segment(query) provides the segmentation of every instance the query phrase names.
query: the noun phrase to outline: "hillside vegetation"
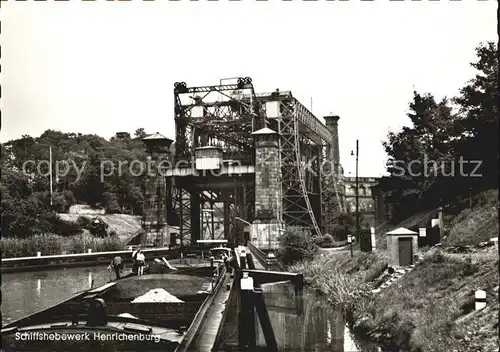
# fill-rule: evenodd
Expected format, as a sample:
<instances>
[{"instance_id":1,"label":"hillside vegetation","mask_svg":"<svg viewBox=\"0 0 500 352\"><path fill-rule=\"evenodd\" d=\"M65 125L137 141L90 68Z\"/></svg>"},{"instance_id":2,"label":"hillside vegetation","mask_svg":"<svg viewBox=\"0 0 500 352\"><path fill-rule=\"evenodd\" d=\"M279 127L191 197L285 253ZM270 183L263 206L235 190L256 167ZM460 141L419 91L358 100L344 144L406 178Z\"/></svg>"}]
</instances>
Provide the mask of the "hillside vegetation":
<instances>
[{"instance_id":1,"label":"hillside vegetation","mask_svg":"<svg viewBox=\"0 0 500 352\"><path fill-rule=\"evenodd\" d=\"M482 193L475 198L475 205L472 209L468 208L460 212L458 216L450 217L447 225L448 231L448 235L444 241L444 245L450 246L459 245L473 245L488 241L493 237L497 236L499 232L499 224L498 213L499 209L498 190L496 189Z\"/></svg>"},{"instance_id":2,"label":"hillside vegetation","mask_svg":"<svg viewBox=\"0 0 500 352\"><path fill-rule=\"evenodd\" d=\"M307 283L327 300L342 310L347 320L356 333L379 342L392 351L429 352L455 352L498 351L499 281L498 243L488 242L491 238L498 237L498 111L499 98L497 48L494 43L485 43L477 48L478 61L472 64L478 73L461 89L458 97L437 102L432 94L415 93L408 115L412 124L397 132L390 132L384 146L389 157L387 168L390 176L382 178L380 185L392 218L377 229L377 251L372 253L355 252L353 260L346 251L304 257L303 261L291 265L290 270L304 273ZM444 207L445 236L439 246L420 248L420 260L415 267L387 287L374 291L391 276L386 249L385 233L395 227L414 227L435 217L437 207ZM480 289L487 292L487 307L479 312L474 310L474 292Z\"/></svg>"},{"instance_id":3,"label":"hillside vegetation","mask_svg":"<svg viewBox=\"0 0 500 352\"><path fill-rule=\"evenodd\" d=\"M431 93L414 92L414 96L409 105L408 117L410 124L399 131L390 132L383 145L388 155L387 172L391 175L380 179L380 186L386 196L387 204L391 211L391 218L395 224L420 212L446 206L445 213L455 215L468 206L470 195L475 196L489 189L496 189L498 185L498 121L500 96L498 62L498 48L494 42L480 44L476 50L477 60L470 65L476 69L476 75L462 87L458 96L437 101Z\"/></svg>"},{"instance_id":4,"label":"hillside vegetation","mask_svg":"<svg viewBox=\"0 0 500 352\"><path fill-rule=\"evenodd\" d=\"M82 231L63 220L57 218L56 213L67 213L70 206L77 204L86 204L92 207L104 208L107 214L122 213L141 216L146 173L139 173L138 162L146 162L146 149L141 139L147 135L143 129L138 129L133 138L127 133L119 133L109 140L93 135L85 135L78 133L65 133L48 129L39 137L24 136L19 139L2 144L1 206L2 216L1 237L29 238L34 235L51 233L63 236L73 235ZM53 190L52 205L50 204L49 181L49 148L52 148L53 172ZM111 165L116 169L111 173Z\"/></svg>"},{"instance_id":5,"label":"hillside vegetation","mask_svg":"<svg viewBox=\"0 0 500 352\"><path fill-rule=\"evenodd\" d=\"M453 245L466 243L476 245L498 235L498 218L496 226L483 226L477 223L499 205L495 196L496 189L479 194L471 211L467 209L448 219L451 227L443 247L435 247L419 254L423 257L413 270L379 293L371 293L388 275L388 253L379 249L373 253L355 252L354 259L345 251L319 255L291 265L288 270L303 273L307 284L344 313L346 318L356 333L372 340L376 340L389 349L416 352L451 352L496 351L498 347L498 322L499 310L498 297L499 271L498 246L476 248L465 254L447 253L446 243ZM487 308L474 312L474 292L479 289L487 292ZM413 217L403 222L415 221Z\"/></svg>"}]
</instances>

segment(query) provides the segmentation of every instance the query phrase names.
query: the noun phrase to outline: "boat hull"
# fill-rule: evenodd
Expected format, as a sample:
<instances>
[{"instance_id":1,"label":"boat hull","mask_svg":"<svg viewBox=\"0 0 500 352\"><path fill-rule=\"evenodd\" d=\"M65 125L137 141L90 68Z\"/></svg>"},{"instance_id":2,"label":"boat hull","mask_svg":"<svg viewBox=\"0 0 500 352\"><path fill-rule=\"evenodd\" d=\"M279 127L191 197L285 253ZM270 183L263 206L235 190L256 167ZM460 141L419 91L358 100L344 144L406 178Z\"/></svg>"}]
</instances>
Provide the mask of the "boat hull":
<instances>
[{"instance_id":1,"label":"boat hull","mask_svg":"<svg viewBox=\"0 0 500 352\"><path fill-rule=\"evenodd\" d=\"M57 305L11 323L2 328L3 347L2 351L150 351L174 351L182 341L187 331L202 305L211 294L205 290L213 281L213 268L207 267L193 268L166 273L164 269L155 271L153 266L150 271L160 273L137 276L133 273L98 288L80 293ZM156 289L164 289L183 302L161 302L133 303L134 298ZM97 300L101 300L106 312L107 322L98 326L89 326L89 317L92 304Z\"/></svg>"}]
</instances>

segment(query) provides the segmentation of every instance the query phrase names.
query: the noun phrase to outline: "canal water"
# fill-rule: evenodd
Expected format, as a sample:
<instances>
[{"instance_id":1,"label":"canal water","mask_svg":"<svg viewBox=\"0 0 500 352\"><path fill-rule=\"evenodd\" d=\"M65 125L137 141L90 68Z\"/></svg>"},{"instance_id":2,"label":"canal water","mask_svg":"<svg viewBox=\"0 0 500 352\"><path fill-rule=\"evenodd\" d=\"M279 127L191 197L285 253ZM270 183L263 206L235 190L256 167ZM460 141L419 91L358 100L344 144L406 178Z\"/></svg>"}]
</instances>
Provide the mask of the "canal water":
<instances>
[{"instance_id":1,"label":"canal water","mask_svg":"<svg viewBox=\"0 0 500 352\"><path fill-rule=\"evenodd\" d=\"M94 280L94 288L109 282L111 273L107 270L107 266L97 266L91 267L51 270L38 272L14 273L3 273L1 279L2 301L1 305L2 319L2 326L33 313L50 307L74 296L76 292L85 290L91 287L92 280Z\"/></svg>"},{"instance_id":2,"label":"canal water","mask_svg":"<svg viewBox=\"0 0 500 352\"><path fill-rule=\"evenodd\" d=\"M262 284L263 295L274 332L280 351L302 351L365 352L379 351L378 347L368 342L358 340L352 335L343 318L342 314L336 311L326 302L324 297L320 297L313 292L306 290L302 294L296 295L294 286L289 283ZM257 346L265 346L264 335L257 320Z\"/></svg>"}]
</instances>

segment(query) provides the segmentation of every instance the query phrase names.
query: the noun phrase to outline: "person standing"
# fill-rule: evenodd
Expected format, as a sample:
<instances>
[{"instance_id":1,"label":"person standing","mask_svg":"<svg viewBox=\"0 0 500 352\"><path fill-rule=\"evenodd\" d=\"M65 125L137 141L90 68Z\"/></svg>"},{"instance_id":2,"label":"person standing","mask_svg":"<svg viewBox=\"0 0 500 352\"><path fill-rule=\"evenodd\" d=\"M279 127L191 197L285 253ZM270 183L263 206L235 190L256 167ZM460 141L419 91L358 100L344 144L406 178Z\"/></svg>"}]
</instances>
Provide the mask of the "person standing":
<instances>
[{"instance_id":1,"label":"person standing","mask_svg":"<svg viewBox=\"0 0 500 352\"><path fill-rule=\"evenodd\" d=\"M115 256L111 262L110 267L114 269L116 278L117 280L121 278L120 274L123 269L123 260L121 256Z\"/></svg>"},{"instance_id":2,"label":"person standing","mask_svg":"<svg viewBox=\"0 0 500 352\"><path fill-rule=\"evenodd\" d=\"M143 250L139 250L136 257L138 268L138 275L143 275L145 264L145 257L142 251Z\"/></svg>"},{"instance_id":3,"label":"person standing","mask_svg":"<svg viewBox=\"0 0 500 352\"><path fill-rule=\"evenodd\" d=\"M140 247L138 247L135 251L134 250L132 254L133 264L133 272L138 273L138 272L137 255L140 250Z\"/></svg>"}]
</instances>

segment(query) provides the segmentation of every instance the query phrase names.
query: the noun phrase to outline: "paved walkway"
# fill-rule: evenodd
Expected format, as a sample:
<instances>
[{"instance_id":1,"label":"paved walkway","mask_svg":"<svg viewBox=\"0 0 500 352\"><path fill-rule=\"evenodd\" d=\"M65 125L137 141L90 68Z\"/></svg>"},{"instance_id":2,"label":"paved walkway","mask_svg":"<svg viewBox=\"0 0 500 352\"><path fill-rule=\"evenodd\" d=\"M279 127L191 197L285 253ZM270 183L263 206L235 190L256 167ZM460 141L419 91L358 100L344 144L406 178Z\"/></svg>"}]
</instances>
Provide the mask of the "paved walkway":
<instances>
[{"instance_id":1,"label":"paved walkway","mask_svg":"<svg viewBox=\"0 0 500 352\"><path fill-rule=\"evenodd\" d=\"M253 260L255 267L256 270L266 270L266 268L258 261L256 257L252 254Z\"/></svg>"}]
</instances>

